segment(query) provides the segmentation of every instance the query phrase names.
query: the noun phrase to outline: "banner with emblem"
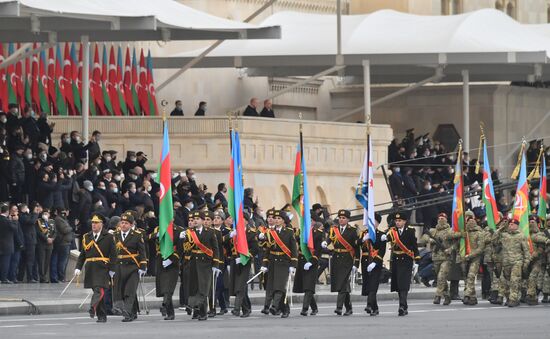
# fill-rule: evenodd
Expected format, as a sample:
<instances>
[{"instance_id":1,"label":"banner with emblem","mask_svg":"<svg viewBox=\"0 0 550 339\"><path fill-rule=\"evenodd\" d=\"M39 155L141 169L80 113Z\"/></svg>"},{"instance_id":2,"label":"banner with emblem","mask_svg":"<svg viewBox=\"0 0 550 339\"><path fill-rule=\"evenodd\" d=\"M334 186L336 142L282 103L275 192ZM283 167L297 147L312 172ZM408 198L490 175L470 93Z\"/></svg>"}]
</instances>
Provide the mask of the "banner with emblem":
<instances>
[{"instance_id":1,"label":"banner with emblem","mask_svg":"<svg viewBox=\"0 0 550 339\"><path fill-rule=\"evenodd\" d=\"M159 242L160 252L163 259L167 258L174 253L173 242L174 237L173 230L173 223L174 215L172 197L171 178L170 155L170 149L168 129L168 122L165 117L163 120L163 140L159 174L160 187L159 206Z\"/></svg>"}]
</instances>

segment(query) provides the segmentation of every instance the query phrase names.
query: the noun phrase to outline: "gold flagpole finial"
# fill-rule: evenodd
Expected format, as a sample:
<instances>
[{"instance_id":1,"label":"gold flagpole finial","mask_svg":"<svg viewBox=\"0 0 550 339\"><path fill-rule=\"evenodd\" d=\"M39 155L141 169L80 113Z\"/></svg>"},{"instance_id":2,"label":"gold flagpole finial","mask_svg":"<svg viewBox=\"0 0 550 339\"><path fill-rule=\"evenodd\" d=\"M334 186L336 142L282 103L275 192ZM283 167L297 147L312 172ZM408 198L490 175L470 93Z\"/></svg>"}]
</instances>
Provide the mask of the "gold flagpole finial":
<instances>
[{"instance_id":1,"label":"gold flagpole finial","mask_svg":"<svg viewBox=\"0 0 550 339\"><path fill-rule=\"evenodd\" d=\"M532 179L539 179L540 177L540 168L542 157L543 155L544 157L544 146L542 142L541 143L535 166L536 167L532 170L527 179L529 181Z\"/></svg>"},{"instance_id":2,"label":"gold flagpole finial","mask_svg":"<svg viewBox=\"0 0 550 339\"><path fill-rule=\"evenodd\" d=\"M519 153L518 154L518 158L516 166L513 171L511 177L511 179L515 180L518 178L522 159L526 144L527 143L525 137L522 137L522 141Z\"/></svg>"},{"instance_id":3,"label":"gold flagpole finial","mask_svg":"<svg viewBox=\"0 0 550 339\"><path fill-rule=\"evenodd\" d=\"M480 162L481 154L483 146L483 142L485 141L484 128L484 123L482 122L480 122L480 131L481 129L480 135L480 139L478 151L478 154L476 162L475 170L475 174L478 174L480 169Z\"/></svg>"},{"instance_id":4,"label":"gold flagpole finial","mask_svg":"<svg viewBox=\"0 0 550 339\"><path fill-rule=\"evenodd\" d=\"M299 124L300 132L304 131L303 130L302 122L303 116L302 112L299 112L299 116L298 114L300 122Z\"/></svg>"},{"instance_id":5,"label":"gold flagpole finial","mask_svg":"<svg viewBox=\"0 0 550 339\"><path fill-rule=\"evenodd\" d=\"M163 121L166 121L166 106L168 105L168 101L164 99L160 102L162 109L162 115Z\"/></svg>"}]
</instances>

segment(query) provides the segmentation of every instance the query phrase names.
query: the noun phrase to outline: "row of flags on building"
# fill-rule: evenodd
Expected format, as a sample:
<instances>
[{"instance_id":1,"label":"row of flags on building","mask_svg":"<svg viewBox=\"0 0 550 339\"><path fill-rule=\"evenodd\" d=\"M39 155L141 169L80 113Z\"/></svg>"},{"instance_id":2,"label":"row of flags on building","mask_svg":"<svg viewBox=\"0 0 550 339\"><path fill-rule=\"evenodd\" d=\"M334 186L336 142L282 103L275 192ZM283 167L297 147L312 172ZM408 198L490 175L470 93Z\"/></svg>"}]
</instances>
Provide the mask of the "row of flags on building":
<instances>
[{"instance_id":1,"label":"row of flags on building","mask_svg":"<svg viewBox=\"0 0 550 339\"><path fill-rule=\"evenodd\" d=\"M81 44L65 43L56 45L0 70L0 108L7 112L9 103L16 104L21 108L31 107L35 110L53 115L80 115L82 111L82 99L83 49ZM103 116L144 115L158 115L150 50L145 57L143 48L139 50L139 58L135 47L131 50L127 46L124 54L121 46L95 44L90 47L90 85L89 100L90 114ZM4 51L4 45L0 43L0 63L15 52L15 45L9 42L6 55ZM33 49L39 48L39 44L34 44Z\"/></svg>"}]
</instances>

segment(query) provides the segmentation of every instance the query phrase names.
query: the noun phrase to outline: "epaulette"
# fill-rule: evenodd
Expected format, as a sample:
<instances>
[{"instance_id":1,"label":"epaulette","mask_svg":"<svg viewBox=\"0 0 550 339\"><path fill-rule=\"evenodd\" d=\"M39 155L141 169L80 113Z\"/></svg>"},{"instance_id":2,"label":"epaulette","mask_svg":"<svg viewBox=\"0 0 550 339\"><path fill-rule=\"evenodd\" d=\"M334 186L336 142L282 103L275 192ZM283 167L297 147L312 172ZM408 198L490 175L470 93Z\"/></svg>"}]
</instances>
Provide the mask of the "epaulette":
<instances>
[{"instance_id":1,"label":"epaulette","mask_svg":"<svg viewBox=\"0 0 550 339\"><path fill-rule=\"evenodd\" d=\"M256 232L257 230L257 228L255 227L249 227L249 230L253 232Z\"/></svg>"},{"instance_id":2,"label":"epaulette","mask_svg":"<svg viewBox=\"0 0 550 339\"><path fill-rule=\"evenodd\" d=\"M159 227L158 226L156 227L155 228L153 233L158 233L159 231Z\"/></svg>"},{"instance_id":3,"label":"epaulette","mask_svg":"<svg viewBox=\"0 0 550 339\"><path fill-rule=\"evenodd\" d=\"M355 224L351 225L353 224L348 225L351 227L349 228L356 229L357 227Z\"/></svg>"}]
</instances>

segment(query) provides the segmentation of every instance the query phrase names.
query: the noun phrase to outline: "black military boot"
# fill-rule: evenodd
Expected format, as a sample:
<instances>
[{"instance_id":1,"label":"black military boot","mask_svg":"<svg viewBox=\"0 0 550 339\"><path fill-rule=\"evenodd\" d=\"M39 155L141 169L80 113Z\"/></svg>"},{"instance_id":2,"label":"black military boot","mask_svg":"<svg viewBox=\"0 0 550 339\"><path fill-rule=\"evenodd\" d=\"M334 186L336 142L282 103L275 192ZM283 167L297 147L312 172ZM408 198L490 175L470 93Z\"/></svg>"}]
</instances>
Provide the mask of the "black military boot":
<instances>
[{"instance_id":1,"label":"black military boot","mask_svg":"<svg viewBox=\"0 0 550 339\"><path fill-rule=\"evenodd\" d=\"M266 304L263 309L261 311L262 314L268 315L269 313L269 308Z\"/></svg>"},{"instance_id":2,"label":"black military boot","mask_svg":"<svg viewBox=\"0 0 550 339\"><path fill-rule=\"evenodd\" d=\"M306 309L302 309L302 312L301 310L300 315L304 316L308 316L308 310Z\"/></svg>"},{"instance_id":3,"label":"black military boot","mask_svg":"<svg viewBox=\"0 0 550 339\"><path fill-rule=\"evenodd\" d=\"M316 308L314 309L312 309L312 311L310 313L311 316L314 316L318 314L318 309Z\"/></svg>"},{"instance_id":4,"label":"black military boot","mask_svg":"<svg viewBox=\"0 0 550 339\"><path fill-rule=\"evenodd\" d=\"M365 310L366 313L371 314L372 310L373 309L369 306L371 305L367 305L364 310Z\"/></svg>"},{"instance_id":5,"label":"black military boot","mask_svg":"<svg viewBox=\"0 0 550 339\"><path fill-rule=\"evenodd\" d=\"M398 316L405 316L405 309L403 307L399 307L398 312Z\"/></svg>"},{"instance_id":6,"label":"black military boot","mask_svg":"<svg viewBox=\"0 0 550 339\"><path fill-rule=\"evenodd\" d=\"M160 308L161 315L164 317L166 317L167 314L165 305L163 303Z\"/></svg>"},{"instance_id":7,"label":"black military boot","mask_svg":"<svg viewBox=\"0 0 550 339\"><path fill-rule=\"evenodd\" d=\"M545 293L543 295L543 299L540 301L543 303L548 303L550 302L549 299L549 294Z\"/></svg>"},{"instance_id":8,"label":"black military boot","mask_svg":"<svg viewBox=\"0 0 550 339\"><path fill-rule=\"evenodd\" d=\"M353 314L352 308L347 308L345 314L344 312L343 316L349 316Z\"/></svg>"},{"instance_id":9,"label":"black military boot","mask_svg":"<svg viewBox=\"0 0 550 339\"><path fill-rule=\"evenodd\" d=\"M433 302L433 304L438 305L441 303L441 296L435 296Z\"/></svg>"},{"instance_id":10,"label":"black military boot","mask_svg":"<svg viewBox=\"0 0 550 339\"><path fill-rule=\"evenodd\" d=\"M451 304L451 300L450 295L449 297L448 295L444 297L444 300L443 305L449 305Z\"/></svg>"},{"instance_id":11,"label":"black military boot","mask_svg":"<svg viewBox=\"0 0 550 339\"><path fill-rule=\"evenodd\" d=\"M373 310L372 309L372 313L371 311L370 316L375 316L379 315L379 310L377 309Z\"/></svg>"},{"instance_id":12,"label":"black military boot","mask_svg":"<svg viewBox=\"0 0 550 339\"><path fill-rule=\"evenodd\" d=\"M462 300L464 305L469 305L470 301L470 297L468 296L464 296L463 300Z\"/></svg>"},{"instance_id":13,"label":"black military boot","mask_svg":"<svg viewBox=\"0 0 550 339\"><path fill-rule=\"evenodd\" d=\"M527 303L529 306L533 306L538 305L538 298L535 296L527 296Z\"/></svg>"},{"instance_id":14,"label":"black military boot","mask_svg":"<svg viewBox=\"0 0 550 339\"><path fill-rule=\"evenodd\" d=\"M339 316L343 315L342 314L342 309L340 308L336 308L334 311L334 313L338 315Z\"/></svg>"},{"instance_id":15,"label":"black military boot","mask_svg":"<svg viewBox=\"0 0 550 339\"><path fill-rule=\"evenodd\" d=\"M498 292L496 291L491 291L490 295L488 299L488 300L491 304L495 304L494 303L496 300L498 296Z\"/></svg>"},{"instance_id":16,"label":"black military boot","mask_svg":"<svg viewBox=\"0 0 550 339\"><path fill-rule=\"evenodd\" d=\"M469 301L468 305L473 306L478 304L477 297L471 297L470 299L469 297Z\"/></svg>"},{"instance_id":17,"label":"black military boot","mask_svg":"<svg viewBox=\"0 0 550 339\"><path fill-rule=\"evenodd\" d=\"M501 296L497 296L496 300L495 300L494 304L501 305L503 305L503 297Z\"/></svg>"},{"instance_id":18,"label":"black military boot","mask_svg":"<svg viewBox=\"0 0 550 339\"><path fill-rule=\"evenodd\" d=\"M520 305L520 302L518 301L509 301L507 306L510 307L516 307Z\"/></svg>"}]
</instances>

